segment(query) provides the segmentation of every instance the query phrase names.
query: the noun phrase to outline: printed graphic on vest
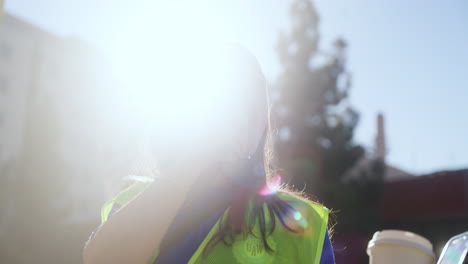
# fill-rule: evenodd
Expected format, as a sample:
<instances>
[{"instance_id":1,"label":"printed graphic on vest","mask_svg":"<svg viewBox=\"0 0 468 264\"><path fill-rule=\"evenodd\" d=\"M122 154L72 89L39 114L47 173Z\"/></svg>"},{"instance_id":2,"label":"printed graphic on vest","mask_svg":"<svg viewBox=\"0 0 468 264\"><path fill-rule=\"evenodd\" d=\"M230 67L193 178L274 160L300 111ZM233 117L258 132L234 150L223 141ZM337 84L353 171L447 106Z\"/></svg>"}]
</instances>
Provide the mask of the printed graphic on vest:
<instances>
[{"instance_id":1,"label":"printed graphic on vest","mask_svg":"<svg viewBox=\"0 0 468 264\"><path fill-rule=\"evenodd\" d=\"M233 253L236 259L240 264L254 263L261 263L268 264L273 262L274 256L274 252L268 252L263 243L262 239L259 236L258 238L251 235L249 235L244 239L236 241L233 246ZM276 251L276 244L274 240L269 236L267 239L268 244L273 251Z\"/></svg>"}]
</instances>

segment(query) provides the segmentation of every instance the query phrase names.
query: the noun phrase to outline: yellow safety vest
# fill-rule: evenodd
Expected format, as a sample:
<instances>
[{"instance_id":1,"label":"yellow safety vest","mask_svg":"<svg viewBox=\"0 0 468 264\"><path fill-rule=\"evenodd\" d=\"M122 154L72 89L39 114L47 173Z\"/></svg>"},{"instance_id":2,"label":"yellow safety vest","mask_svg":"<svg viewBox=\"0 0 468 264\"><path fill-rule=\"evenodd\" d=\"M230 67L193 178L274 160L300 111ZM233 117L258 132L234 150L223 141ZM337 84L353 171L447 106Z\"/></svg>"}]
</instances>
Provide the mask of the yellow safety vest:
<instances>
[{"instance_id":1,"label":"yellow safety vest","mask_svg":"<svg viewBox=\"0 0 468 264\"><path fill-rule=\"evenodd\" d=\"M253 263L272 264L289 264L320 263L323 245L327 230L329 210L323 206L303 200L286 193L278 193L279 197L284 200L289 202L296 211L286 218L288 226L300 232L295 233L288 230L283 227L278 219L275 231L267 237L268 244L273 250L271 253L264 248L258 226L254 228L253 235L249 234L240 235L235 238L235 242L229 246L221 242L216 244L213 248L209 249L208 254L202 254L205 248L212 237L218 230L221 218L215 225L190 259L189 264L249 264ZM148 183L141 182L137 182L122 192L109 202L104 205L101 212L102 222L106 221L114 204L123 205L129 201L147 187ZM266 224L270 222L269 213L265 211ZM158 252L157 249L150 264L157 258Z\"/></svg>"}]
</instances>

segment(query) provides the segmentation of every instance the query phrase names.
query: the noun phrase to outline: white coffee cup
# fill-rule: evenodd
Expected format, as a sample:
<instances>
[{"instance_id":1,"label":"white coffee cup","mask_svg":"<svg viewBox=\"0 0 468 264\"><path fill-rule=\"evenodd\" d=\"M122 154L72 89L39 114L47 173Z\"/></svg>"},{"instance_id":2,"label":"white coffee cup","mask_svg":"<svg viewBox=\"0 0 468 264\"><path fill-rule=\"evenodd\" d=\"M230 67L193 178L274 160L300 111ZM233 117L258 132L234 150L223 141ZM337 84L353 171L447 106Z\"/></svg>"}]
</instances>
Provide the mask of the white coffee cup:
<instances>
[{"instance_id":1,"label":"white coffee cup","mask_svg":"<svg viewBox=\"0 0 468 264\"><path fill-rule=\"evenodd\" d=\"M369 241L367 251L370 258L370 264L396 264L394 263L403 264L435 264L435 257L432 244L425 238L411 232L396 230L382 230L384 231L379 231L374 234L372 240Z\"/></svg>"}]
</instances>

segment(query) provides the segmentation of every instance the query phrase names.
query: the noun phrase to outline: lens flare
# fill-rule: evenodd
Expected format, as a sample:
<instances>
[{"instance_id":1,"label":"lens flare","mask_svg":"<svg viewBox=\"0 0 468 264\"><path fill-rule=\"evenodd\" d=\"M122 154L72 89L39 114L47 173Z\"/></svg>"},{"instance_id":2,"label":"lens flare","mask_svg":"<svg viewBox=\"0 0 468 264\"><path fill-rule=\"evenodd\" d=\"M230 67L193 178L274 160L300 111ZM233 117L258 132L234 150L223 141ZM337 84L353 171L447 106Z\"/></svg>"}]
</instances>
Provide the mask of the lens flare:
<instances>
[{"instance_id":1,"label":"lens flare","mask_svg":"<svg viewBox=\"0 0 468 264\"><path fill-rule=\"evenodd\" d=\"M271 181L268 185L268 183L262 186L259 191L258 190L259 195L266 196L274 194L280 189L281 185L281 177L280 175L276 175Z\"/></svg>"},{"instance_id":2,"label":"lens flare","mask_svg":"<svg viewBox=\"0 0 468 264\"><path fill-rule=\"evenodd\" d=\"M302 227L303 228L307 228L308 224L308 222L302 215L299 211L296 211L294 214L294 219L297 221L298 225Z\"/></svg>"},{"instance_id":3,"label":"lens flare","mask_svg":"<svg viewBox=\"0 0 468 264\"><path fill-rule=\"evenodd\" d=\"M296 209L288 214L286 218L286 222L289 227L295 230L306 230L309 225L308 221L307 220L304 216L303 213Z\"/></svg>"},{"instance_id":4,"label":"lens flare","mask_svg":"<svg viewBox=\"0 0 468 264\"><path fill-rule=\"evenodd\" d=\"M293 216L296 221L297 221L301 220L302 216L302 215L299 211L295 211L297 212L294 212Z\"/></svg>"}]
</instances>

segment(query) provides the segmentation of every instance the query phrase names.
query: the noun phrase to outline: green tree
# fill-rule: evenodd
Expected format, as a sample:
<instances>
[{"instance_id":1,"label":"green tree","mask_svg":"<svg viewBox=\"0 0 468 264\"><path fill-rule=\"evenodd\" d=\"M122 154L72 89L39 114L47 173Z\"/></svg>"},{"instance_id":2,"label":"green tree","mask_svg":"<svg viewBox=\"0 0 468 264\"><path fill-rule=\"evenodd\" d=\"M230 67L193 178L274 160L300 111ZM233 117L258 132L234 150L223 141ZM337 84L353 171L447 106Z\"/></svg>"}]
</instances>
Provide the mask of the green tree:
<instances>
[{"instance_id":1,"label":"green tree","mask_svg":"<svg viewBox=\"0 0 468 264\"><path fill-rule=\"evenodd\" d=\"M279 134L278 146L281 153L285 153L284 161L297 163L298 159L306 158L311 161L310 167L315 169L314 179L294 178L301 182L306 179L306 191L313 192L318 180L324 180L335 183L340 182L342 174L352 166L363 154L363 149L352 142L353 131L358 121L358 114L349 105L347 101L348 92L350 85L350 76L345 67L346 61L346 43L340 39L335 42L333 51L329 54L318 51L318 17L312 3L306 0L295 0L291 5L292 31L288 34L281 34L277 47L280 61L283 66L283 72L277 80L276 91L279 95L274 108L275 119ZM297 166L305 166L304 162L300 162ZM296 153L299 148L304 153Z\"/></svg>"},{"instance_id":2,"label":"green tree","mask_svg":"<svg viewBox=\"0 0 468 264\"><path fill-rule=\"evenodd\" d=\"M350 105L348 98L352 75L346 70L346 55L347 43L342 39L337 39L333 44L330 52L324 52L319 49L318 16L312 3L307 0L294 0L291 6L292 27L289 32L280 34L277 50L283 69L272 92L273 100L273 121L278 133L276 143L279 165L286 170L289 184L304 191L310 195L315 196L328 207L340 211L337 215L338 220L344 229L356 229L365 213L360 210L366 206L365 197L375 197L378 189L371 190L383 173L382 163L371 161L368 168L361 170L354 181L346 182L345 176L348 171L355 166L356 162L364 157L364 149L353 141L353 133L360 116ZM365 173L377 174L368 177ZM370 210L367 206L364 210ZM356 213L361 211L362 215Z\"/></svg>"}]
</instances>

